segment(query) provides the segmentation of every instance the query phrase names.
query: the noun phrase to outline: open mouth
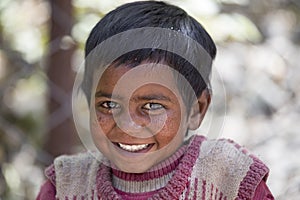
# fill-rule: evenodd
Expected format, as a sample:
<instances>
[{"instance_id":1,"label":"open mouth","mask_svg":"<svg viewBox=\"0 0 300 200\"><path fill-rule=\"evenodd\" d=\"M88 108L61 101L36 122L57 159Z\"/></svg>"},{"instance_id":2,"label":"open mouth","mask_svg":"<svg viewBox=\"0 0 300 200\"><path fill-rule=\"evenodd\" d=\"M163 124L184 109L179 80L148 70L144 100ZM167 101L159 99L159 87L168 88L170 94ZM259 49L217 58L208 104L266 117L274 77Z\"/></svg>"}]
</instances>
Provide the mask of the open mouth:
<instances>
[{"instance_id":1,"label":"open mouth","mask_svg":"<svg viewBox=\"0 0 300 200\"><path fill-rule=\"evenodd\" d=\"M128 152L137 153L144 153L151 149L151 147L155 144L138 144L138 145L136 144L132 145L119 143L115 143L119 148Z\"/></svg>"}]
</instances>

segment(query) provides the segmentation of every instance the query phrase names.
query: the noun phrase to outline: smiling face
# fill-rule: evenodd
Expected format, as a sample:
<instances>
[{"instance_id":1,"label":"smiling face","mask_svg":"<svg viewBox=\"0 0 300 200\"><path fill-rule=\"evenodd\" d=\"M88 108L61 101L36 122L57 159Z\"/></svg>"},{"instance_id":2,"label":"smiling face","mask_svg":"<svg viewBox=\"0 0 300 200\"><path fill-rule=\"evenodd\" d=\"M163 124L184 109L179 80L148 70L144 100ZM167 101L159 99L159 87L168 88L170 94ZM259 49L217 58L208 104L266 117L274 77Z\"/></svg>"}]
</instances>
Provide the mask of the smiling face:
<instances>
[{"instance_id":1,"label":"smiling face","mask_svg":"<svg viewBox=\"0 0 300 200\"><path fill-rule=\"evenodd\" d=\"M191 118L186 114L186 108L177 88L171 68L158 64L154 66L148 66L153 64L146 63L133 68L130 68L123 65L117 67L111 66L106 69L98 83L94 99L95 116L90 116L95 121L92 124L92 134L94 142L97 147L116 167L125 172L138 173L144 172L153 166L171 156L182 144L187 131L190 127L190 122Z\"/></svg>"}]
</instances>

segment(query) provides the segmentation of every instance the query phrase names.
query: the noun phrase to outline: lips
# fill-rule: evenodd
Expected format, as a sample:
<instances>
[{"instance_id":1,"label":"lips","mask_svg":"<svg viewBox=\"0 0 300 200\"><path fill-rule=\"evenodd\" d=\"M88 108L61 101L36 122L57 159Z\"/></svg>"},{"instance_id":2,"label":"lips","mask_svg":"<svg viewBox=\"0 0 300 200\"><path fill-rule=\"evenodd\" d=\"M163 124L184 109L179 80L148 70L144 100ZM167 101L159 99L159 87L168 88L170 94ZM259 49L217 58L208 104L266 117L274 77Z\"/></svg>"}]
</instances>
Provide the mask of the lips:
<instances>
[{"instance_id":1,"label":"lips","mask_svg":"<svg viewBox=\"0 0 300 200\"><path fill-rule=\"evenodd\" d=\"M127 144L119 143L115 143L115 145L119 147L121 149L128 152L135 153L143 153L148 151L154 144Z\"/></svg>"}]
</instances>

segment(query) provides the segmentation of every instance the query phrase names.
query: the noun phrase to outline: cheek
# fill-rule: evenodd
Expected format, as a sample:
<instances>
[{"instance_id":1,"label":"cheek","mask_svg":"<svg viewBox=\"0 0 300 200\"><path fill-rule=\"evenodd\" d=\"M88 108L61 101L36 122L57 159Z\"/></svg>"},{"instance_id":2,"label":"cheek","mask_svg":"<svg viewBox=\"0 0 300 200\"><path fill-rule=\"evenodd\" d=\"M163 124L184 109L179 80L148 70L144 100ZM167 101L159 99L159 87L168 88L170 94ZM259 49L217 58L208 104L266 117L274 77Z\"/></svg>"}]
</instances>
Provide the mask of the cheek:
<instances>
[{"instance_id":1,"label":"cheek","mask_svg":"<svg viewBox=\"0 0 300 200\"><path fill-rule=\"evenodd\" d=\"M165 122L163 127L160 131L156 136L156 139L160 146L164 146L171 142L177 134L181 134L182 130L180 130L181 121L181 117L180 113L178 113L174 112L174 113L169 114L166 121Z\"/></svg>"},{"instance_id":2,"label":"cheek","mask_svg":"<svg viewBox=\"0 0 300 200\"><path fill-rule=\"evenodd\" d=\"M113 118L112 115L108 115L102 114L98 112L96 114L97 120L97 124L102 131L100 132L102 132L106 135L108 135L108 134L112 128L113 128L115 123Z\"/></svg>"}]
</instances>

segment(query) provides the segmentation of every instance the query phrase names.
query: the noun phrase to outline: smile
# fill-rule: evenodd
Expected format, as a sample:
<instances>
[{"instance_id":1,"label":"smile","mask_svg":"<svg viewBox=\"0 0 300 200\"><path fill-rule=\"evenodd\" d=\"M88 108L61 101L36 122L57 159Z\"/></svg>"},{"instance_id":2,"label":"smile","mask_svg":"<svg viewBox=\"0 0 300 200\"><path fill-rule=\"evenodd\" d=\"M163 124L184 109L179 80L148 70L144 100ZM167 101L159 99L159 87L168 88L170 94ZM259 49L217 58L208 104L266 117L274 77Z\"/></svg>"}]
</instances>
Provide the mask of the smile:
<instances>
[{"instance_id":1,"label":"smile","mask_svg":"<svg viewBox=\"0 0 300 200\"><path fill-rule=\"evenodd\" d=\"M133 152L143 152L143 150L147 150L151 148L148 148L153 146L153 144L147 144L135 145L131 145L119 143L117 143L117 146L126 151Z\"/></svg>"}]
</instances>

